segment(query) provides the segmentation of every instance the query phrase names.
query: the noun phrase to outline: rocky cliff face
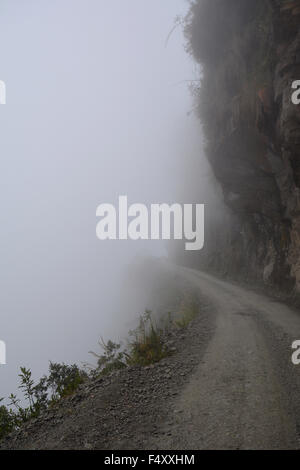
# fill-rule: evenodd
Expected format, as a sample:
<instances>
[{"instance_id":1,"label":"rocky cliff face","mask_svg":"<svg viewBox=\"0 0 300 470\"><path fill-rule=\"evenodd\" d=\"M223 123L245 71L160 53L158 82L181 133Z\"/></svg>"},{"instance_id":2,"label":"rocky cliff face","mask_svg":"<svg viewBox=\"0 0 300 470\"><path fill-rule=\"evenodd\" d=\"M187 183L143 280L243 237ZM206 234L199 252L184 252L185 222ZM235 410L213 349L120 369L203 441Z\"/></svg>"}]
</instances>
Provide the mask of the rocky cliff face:
<instances>
[{"instance_id":1,"label":"rocky cliff face","mask_svg":"<svg viewBox=\"0 0 300 470\"><path fill-rule=\"evenodd\" d=\"M196 59L203 67L203 76L200 89L196 90L200 117L202 121L206 138L207 154L215 174L222 187L225 201L231 212L230 229L216 258L210 257L211 263L233 273L275 286L290 294L300 294L300 107L291 103L292 82L300 78L300 0L197 0L192 6L186 30L191 51Z\"/></svg>"}]
</instances>

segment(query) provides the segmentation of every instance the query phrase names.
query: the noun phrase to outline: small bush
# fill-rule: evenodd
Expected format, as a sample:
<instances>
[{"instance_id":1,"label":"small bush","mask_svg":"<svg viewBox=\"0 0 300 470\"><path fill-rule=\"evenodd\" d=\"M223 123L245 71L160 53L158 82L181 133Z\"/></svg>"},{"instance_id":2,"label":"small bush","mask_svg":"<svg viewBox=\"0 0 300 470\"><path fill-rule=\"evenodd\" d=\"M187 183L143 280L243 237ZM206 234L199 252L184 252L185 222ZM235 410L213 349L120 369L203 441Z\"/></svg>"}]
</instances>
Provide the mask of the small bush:
<instances>
[{"instance_id":1,"label":"small bush","mask_svg":"<svg viewBox=\"0 0 300 470\"><path fill-rule=\"evenodd\" d=\"M153 320L152 317L151 311L147 310L140 318L139 326L134 330L130 332L130 336L134 338L129 344L129 354L128 363L131 365L140 365L144 366L155 363L168 355L162 340L162 330L158 329Z\"/></svg>"},{"instance_id":2,"label":"small bush","mask_svg":"<svg viewBox=\"0 0 300 470\"><path fill-rule=\"evenodd\" d=\"M70 365L54 363L50 362L48 376L43 376L35 386L34 383L31 370L21 366L19 377L21 382L19 387L22 391L28 406L21 406L21 401L14 393L8 397L9 401L8 406L14 408L8 408L3 405L0 408L0 439L12 431L19 428L22 424L31 419L38 416L42 410L47 408L68 395L73 394L80 384L87 378L87 374L78 368L76 364Z\"/></svg>"},{"instance_id":3,"label":"small bush","mask_svg":"<svg viewBox=\"0 0 300 470\"><path fill-rule=\"evenodd\" d=\"M1 407L0 405L0 439L1 439L6 435L11 432L14 428L14 417L13 413L8 410L3 404ZM3 400L2 398L1 401Z\"/></svg>"},{"instance_id":4,"label":"small bush","mask_svg":"<svg viewBox=\"0 0 300 470\"><path fill-rule=\"evenodd\" d=\"M105 351L100 355L92 351L89 353L97 358L97 371L100 371L100 375L105 375L115 370L119 370L126 367L127 363L128 356L126 352L121 350L121 344L115 343L109 339L106 344L102 337L99 343L100 347Z\"/></svg>"},{"instance_id":5,"label":"small bush","mask_svg":"<svg viewBox=\"0 0 300 470\"><path fill-rule=\"evenodd\" d=\"M52 391L52 400L58 400L74 393L80 384L82 384L87 377L87 375L74 364L70 365L55 363L50 362L49 370L50 374L46 380L46 384L48 388Z\"/></svg>"},{"instance_id":6,"label":"small bush","mask_svg":"<svg viewBox=\"0 0 300 470\"><path fill-rule=\"evenodd\" d=\"M175 321L175 325L179 328L187 328L188 325L194 320L198 313L198 303L197 299L189 296L187 296L187 297L183 299L182 304L178 312L177 317L178 317Z\"/></svg>"}]
</instances>

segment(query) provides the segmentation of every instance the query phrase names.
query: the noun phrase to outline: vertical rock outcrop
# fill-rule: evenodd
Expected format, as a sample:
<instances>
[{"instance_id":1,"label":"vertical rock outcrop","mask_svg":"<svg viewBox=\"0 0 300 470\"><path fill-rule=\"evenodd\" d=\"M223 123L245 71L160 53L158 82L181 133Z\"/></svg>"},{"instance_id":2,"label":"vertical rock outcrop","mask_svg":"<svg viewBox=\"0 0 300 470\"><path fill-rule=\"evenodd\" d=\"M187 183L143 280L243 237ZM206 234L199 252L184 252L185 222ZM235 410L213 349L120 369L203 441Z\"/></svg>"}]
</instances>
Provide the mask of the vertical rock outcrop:
<instances>
[{"instance_id":1,"label":"vertical rock outcrop","mask_svg":"<svg viewBox=\"0 0 300 470\"><path fill-rule=\"evenodd\" d=\"M203 67L203 77L197 95L199 115L202 121L206 139L207 155L216 177L221 184L226 204L230 209L232 220L220 260L220 248L215 266L227 266L226 271L269 284L289 293L300 294L300 107L291 102L292 82L300 78L300 0L289 1L277 0L198 0L192 5L186 28L190 50L196 59ZM209 246L211 253L213 259L213 247Z\"/></svg>"}]
</instances>

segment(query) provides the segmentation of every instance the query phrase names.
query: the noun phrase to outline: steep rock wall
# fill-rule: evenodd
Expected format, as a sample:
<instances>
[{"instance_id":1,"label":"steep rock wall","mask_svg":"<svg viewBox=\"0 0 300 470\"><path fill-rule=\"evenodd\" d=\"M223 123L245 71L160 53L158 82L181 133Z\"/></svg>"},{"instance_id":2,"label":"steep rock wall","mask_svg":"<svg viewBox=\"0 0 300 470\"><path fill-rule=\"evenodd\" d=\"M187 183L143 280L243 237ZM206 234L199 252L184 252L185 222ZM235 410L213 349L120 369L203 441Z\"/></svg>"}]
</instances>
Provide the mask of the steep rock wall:
<instances>
[{"instance_id":1,"label":"steep rock wall","mask_svg":"<svg viewBox=\"0 0 300 470\"><path fill-rule=\"evenodd\" d=\"M203 76L200 88L196 90L199 114L203 124L206 141L206 152L216 177L221 184L225 201L231 212L231 222L227 226L228 233L219 246L210 241L208 247L210 264L236 275L266 283L290 294L300 294L300 107L291 103L292 82L300 78L300 0L289 1L277 0L198 0L192 5L186 28L190 50L196 59L203 67Z\"/></svg>"}]
</instances>

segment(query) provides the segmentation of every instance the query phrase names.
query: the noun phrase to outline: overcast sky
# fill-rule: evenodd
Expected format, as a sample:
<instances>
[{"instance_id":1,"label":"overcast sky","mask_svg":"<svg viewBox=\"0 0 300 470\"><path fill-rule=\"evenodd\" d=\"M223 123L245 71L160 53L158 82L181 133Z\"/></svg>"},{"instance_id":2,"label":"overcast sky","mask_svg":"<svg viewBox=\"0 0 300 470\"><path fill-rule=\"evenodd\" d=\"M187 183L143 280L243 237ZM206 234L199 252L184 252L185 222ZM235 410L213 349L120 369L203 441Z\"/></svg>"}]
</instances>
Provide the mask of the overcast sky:
<instances>
[{"instance_id":1,"label":"overcast sky","mask_svg":"<svg viewBox=\"0 0 300 470\"><path fill-rule=\"evenodd\" d=\"M120 194L128 195L129 203L192 202L197 201L182 201L182 178L193 177L186 170L189 154L197 151L200 142L198 122L187 114L193 106L185 80L195 79L195 66L184 50L184 39L180 28L176 28L165 48L165 42L177 15L186 13L189 4L183 0L0 0L0 79L7 83L7 104L0 107L0 193L1 233L0 256L1 289L0 294L0 338L7 343L7 366L0 366L0 397L16 391L18 369L22 365L32 368L36 377L47 371L49 360L69 363L88 359L88 351L94 348L100 335L113 338L127 321L112 302L118 298L118 285L123 267L138 253L165 254L164 245L158 242L100 242L95 235L97 206L103 202L116 203Z\"/></svg>"}]
</instances>

